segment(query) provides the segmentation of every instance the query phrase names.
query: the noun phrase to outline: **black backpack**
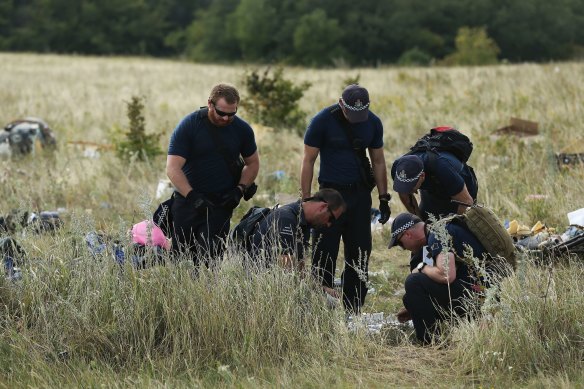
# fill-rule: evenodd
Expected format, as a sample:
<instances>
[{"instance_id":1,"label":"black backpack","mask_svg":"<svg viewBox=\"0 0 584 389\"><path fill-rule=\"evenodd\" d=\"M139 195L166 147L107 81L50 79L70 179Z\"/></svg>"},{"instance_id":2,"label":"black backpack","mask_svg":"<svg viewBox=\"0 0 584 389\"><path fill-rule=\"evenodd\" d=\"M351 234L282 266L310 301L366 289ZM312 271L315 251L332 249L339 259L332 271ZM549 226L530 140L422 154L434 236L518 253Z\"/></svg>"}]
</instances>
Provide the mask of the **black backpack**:
<instances>
[{"instance_id":1,"label":"black backpack","mask_svg":"<svg viewBox=\"0 0 584 389\"><path fill-rule=\"evenodd\" d=\"M236 226L232 230L230 234L230 239L248 250L251 248L251 243L250 239L260 222L266 218L270 212L278 207L278 204L272 208L255 206L251 207Z\"/></svg>"},{"instance_id":2,"label":"black backpack","mask_svg":"<svg viewBox=\"0 0 584 389\"><path fill-rule=\"evenodd\" d=\"M421 151L435 151L433 152L444 151L449 152L455 155L462 163L466 163L472 154L473 149L473 145L468 137L452 127L437 127L431 129L429 133L419 138L415 144L410 149L409 155Z\"/></svg>"}]
</instances>

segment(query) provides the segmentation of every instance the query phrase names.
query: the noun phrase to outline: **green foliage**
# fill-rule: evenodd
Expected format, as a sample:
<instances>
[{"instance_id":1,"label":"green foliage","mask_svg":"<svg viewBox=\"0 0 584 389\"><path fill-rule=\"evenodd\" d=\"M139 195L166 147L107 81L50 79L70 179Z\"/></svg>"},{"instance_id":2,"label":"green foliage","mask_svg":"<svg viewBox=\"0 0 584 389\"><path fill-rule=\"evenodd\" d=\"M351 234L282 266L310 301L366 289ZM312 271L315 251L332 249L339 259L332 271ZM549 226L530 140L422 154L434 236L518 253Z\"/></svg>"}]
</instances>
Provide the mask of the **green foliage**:
<instances>
[{"instance_id":1,"label":"green foliage","mask_svg":"<svg viewBox=\"0 0 584 389\"><path fill-rule=\"evenodd\" d=\"M296 85L291 81L284 78L284 69L279 67L273 70L268 68L262 73L258 70L247 72L244 76L244 85L249 95L243 99L241 104L250 114L253 120L265 125L273 127L277 130L288 129L293 130L300 134L304 130L306 114L299 108L298 101L303 97L304 93L312 84L306 81L298 85Z\"/></svg>"},{"instance_id":2,"label":"green foliage","mask_svg":"<svg viewBox=\"0 0 584 389\"><path fill-rule=\"evenodd\" d=\"M460 28L456 37L456 51L445 58L442 63L449 65L487 65L497 63L497 56L500 51L495 41L488 37L485 27L475 28L464 27Z\"/></svg>"},{"instance_id":3,"label":"green foliage","mask_svg":"<svg viewBox=\"0 0 584 389\"><path fill-rule=\"evenodd\" d=\"M125 160L135 157L142 161L162 154L159 142L161 134L147 134L145 127L145 119L143 115L144 103L143 104L144 97L132 96L131 101L126 103L127 107L127 114L129 121L129 129L125 134L125 139L121 141L115 146L119 157Z\"/></svg>"},{"instance_id":4,"label":"green foliage","mask_svg":"<svg viewBox=\"0 0 584 389\"><path fill-rule=\"evenodd\" d=\"M415 47L409 50L408 50L401 55L397 63L402 66L426 66L430 64L432 60L431 56L417 47Z\"/></svg>"},{"instance_id":5,"label":"green foliage","mask_svg":"<svg viewBox=\"0 0 584 389\"><path fill-rule=\"evenodd\" d=\"M342 32L338 20L329 18L324 10L320 9L316 9L312 12L302 16L299 20L293 36L294 56L299 63L305 64L311 66L316 66L331 65L333 59L342 57L344 53L340 45L340 39Z\"/></svg>"},{"instance_id":6,"label":"green foliage","mask_svg":"<svg viewBox=\"0 0 584 389\"><path fill-rule=\"evenodd\" d=\"M355 84L359 84L360 78L360 73L359 73L354 76L348 76L343 79L341 87L341 90L344 90L345 87L349 85Z\"/></svg>"},{"instance_id":7,"label":"green foliage","mask_svg":"<svg viewBox=\"0 0 584 389\"><path fill-rule=\"evenodd\" d=\"M289 61L308 66L328 66L332 65L369 66L395 62L415 46L433 58L442 58L455 51L454 38L462 26L486 26L501 49L501 57L513 61L563 59L571 58L577 47L584 45L582 0L531 0L504 2L497 0L450 0L370 1L358 3L351 0L290 1L254 0L129 0L122 2L115 0L30 0L24 1L0 0L0 46L1 50L96 54L131 54L161 56L187 56L195 60L208 62L249 61L267 63Z\"/></svg>"}]
</instances>

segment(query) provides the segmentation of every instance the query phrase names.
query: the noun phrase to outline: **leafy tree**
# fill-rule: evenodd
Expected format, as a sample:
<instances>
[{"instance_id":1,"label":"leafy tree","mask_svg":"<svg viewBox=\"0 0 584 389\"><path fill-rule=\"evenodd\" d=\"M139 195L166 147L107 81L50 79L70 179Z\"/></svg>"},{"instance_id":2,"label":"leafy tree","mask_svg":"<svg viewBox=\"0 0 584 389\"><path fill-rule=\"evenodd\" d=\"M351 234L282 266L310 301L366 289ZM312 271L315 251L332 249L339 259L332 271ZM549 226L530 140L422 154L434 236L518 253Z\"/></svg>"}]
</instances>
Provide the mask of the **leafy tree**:
<instances>
[{"instance_id":1,"label":"leafy tree","mask_svg":"<svg viewBox=\"0 0 584 389\"><path fill-rule=\"evenodd\" d=\"M293 40L294 50L294 57L301 63L305 65L319 66L332 64L333 59L338 58L343 56L343 51L340 46L340 37L342 33L337 20L328 18L324 10L317 9L312 12L301 17L294 32Z\"/></svg>"},{"instance_id":2,"label":"leafy tree","mask_svg":"<svg viewBox=\"0 0 584 389\"><path fill-rule=\"evenodd\" d=\"M489 38L484 27L477 28L461 27L456 38L456 51L444 59L443 63L451 65L485 65L497 63L497 56L500 51L495 41Z\"/></svg>"},{"instance_id":3,"label":"leafy tree","mask_svg":"<svg viewBox=\"0 0 584 389\"><path fill-rule=\"evenodd\" d=\"M271 4L270 0L241 0L241 2L235 11L234 15L235 27L235 36L239 43L242 55L244 60L265 60L274 57L270 52L272 47L274 46L273 37L278 27L278 14L276 8Z\"/></svg>"}]
</instances>

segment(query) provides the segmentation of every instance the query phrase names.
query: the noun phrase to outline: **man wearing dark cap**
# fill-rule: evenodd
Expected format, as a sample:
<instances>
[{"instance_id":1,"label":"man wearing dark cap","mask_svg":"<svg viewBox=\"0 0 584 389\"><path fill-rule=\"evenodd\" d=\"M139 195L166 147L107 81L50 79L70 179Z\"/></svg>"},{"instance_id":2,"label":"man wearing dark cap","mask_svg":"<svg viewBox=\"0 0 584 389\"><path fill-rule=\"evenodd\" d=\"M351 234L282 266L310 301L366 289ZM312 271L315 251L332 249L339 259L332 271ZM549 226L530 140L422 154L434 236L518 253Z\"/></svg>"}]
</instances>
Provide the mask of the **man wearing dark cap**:
<instances>
[{"instance_id":1,"label":"man wearing dark cap","mask_svg":"<svg viewBox=\"0 0 584 389\"><path fill-rule=\"evenodd\" d=\"M365 300L368 265L372 244L370 223L371 201L371 190L376 186L378 190L382 225L390 218L389 196L387 192L387 175L383 150L383 127L379 118L369 110L370 102L368 91L359 85L349 85L344 90L338 103L324 109L313 118L307 129L304 139L305 146L301 174L301 189L303 198L309 198L311 194L315 159L320 155L319 188L331 188L339 191L347 204L346 212L331 228L315 230L312 269L313 273L322 283L323 287L334 295L332 291L340 240L342 236L344 244L345 267L341 277L343 288L343 302L346 309L358 313ZM371 161L370 166L365 152L367 148Z\"/></svg>"},{"instance_id":2,"label":"man wearing dark cap","mask_svg":"<svg viewBox=\"0 0 584 389\"><path fill-rule=\"evenodd\" d=\"M453 213L462 213L466 208L466 204L470 205L476 200L478 191L478 183L472 169L467 164L462 162L453 153L442 151L422 151L404 155L394 161L391 170L391 175L393 179L393 188L399 195L400 199L408 211L419 216L426 221L431 213L437 218ZM421 200L419 206L415 195L419 190Z\"/></svg>"},{"instance_id":3,"label":"man wearing dark cap","mask_svg":"<svg viewBox=\"0 0 584 389\"><path fill-rule=\"evenodd\" d=\"M475 289L475 281L471 276L467 264L462 260L465 256L465 248L470 247L474 258L482 258L486 251L484 247L470 231L460 224L452 222L442 224L449 237L448 242L441 241L436 226L430 227L417 216L410 213L402 213L392 221L391 236L388 248L398 246L413 253L421 252L419 262L410 262L411 273L405 280L405 294L403 298L404 308L398 314L398 320L402 322L412 319L418 340L425 344L430 343L433 336L437 334L437 326L440 321L446 319L449 312L461 316L465 313L462 299Z\"/></svg>"}]
</instances>

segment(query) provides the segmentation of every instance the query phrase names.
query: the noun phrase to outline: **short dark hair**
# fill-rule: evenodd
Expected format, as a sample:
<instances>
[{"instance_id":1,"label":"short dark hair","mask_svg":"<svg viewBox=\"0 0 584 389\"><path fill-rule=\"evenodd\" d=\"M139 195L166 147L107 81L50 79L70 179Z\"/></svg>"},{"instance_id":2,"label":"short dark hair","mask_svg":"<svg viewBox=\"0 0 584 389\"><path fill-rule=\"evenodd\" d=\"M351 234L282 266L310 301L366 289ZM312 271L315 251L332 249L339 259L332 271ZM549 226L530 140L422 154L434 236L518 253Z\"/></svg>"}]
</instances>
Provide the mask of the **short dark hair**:
<instances>
[{"instance_id":1,"label":"short dark hair","mask_svg":"<svg viewBox=\"0 0 584 389\"><path fill-rule=\"evenodd\" d=\"M332 212L338 209L346 209L346 204L341 194L337 190L329 188L324 188L316 192L312 197L311 201L323 201L327 203Z\"/></svg>"},{"instance_id":2,"label":"short dark hair","mask_svg":"<svg viewBox=\"0 0 584 389\"><path fill-rule=\"evenodd\" d=\"M239 104L240 98L238 90L232 85L224 83L221 83L215 86L214 86L209 97L210 101L215 104L219 99L224 98L228 104Z\"/></svg>"}]
</instances>

